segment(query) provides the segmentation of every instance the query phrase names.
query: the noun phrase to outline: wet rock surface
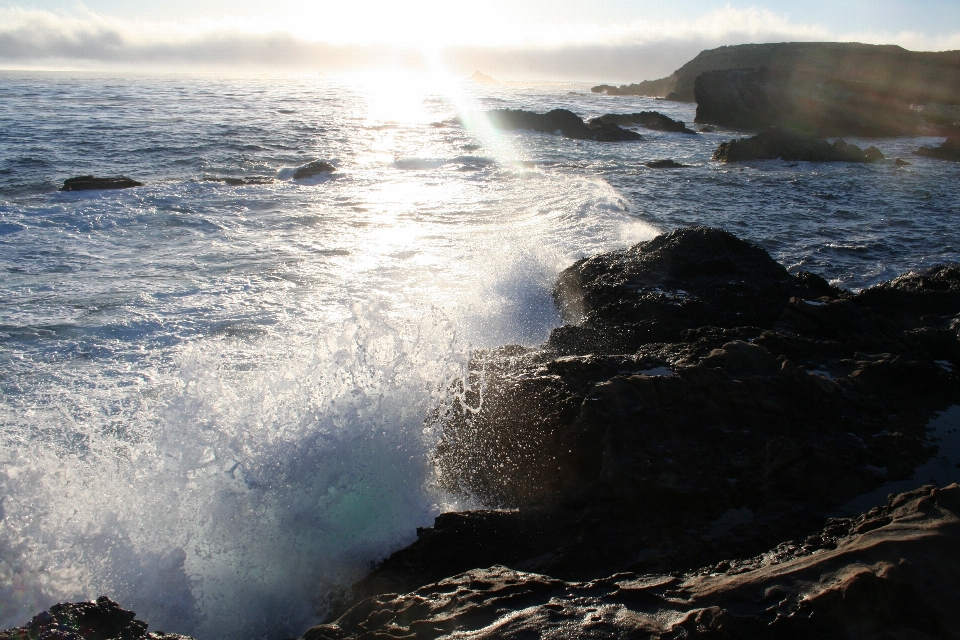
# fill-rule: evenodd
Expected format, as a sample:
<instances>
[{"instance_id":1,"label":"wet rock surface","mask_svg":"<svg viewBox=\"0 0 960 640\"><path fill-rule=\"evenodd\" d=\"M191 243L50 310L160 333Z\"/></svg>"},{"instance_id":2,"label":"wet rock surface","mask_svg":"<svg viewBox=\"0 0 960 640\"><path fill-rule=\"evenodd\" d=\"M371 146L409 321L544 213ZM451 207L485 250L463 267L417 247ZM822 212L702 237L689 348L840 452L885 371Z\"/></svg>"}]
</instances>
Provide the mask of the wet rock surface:
<instances>
[{"instance_id":1,"label":"wet rock surface","mask_svg":"<svg viewBox=\"0 0 960 640\"><path fill-rule=\"evenodd\" d=\"M636 141L643 138L635 132L622 128L615 123L597 120L588 124L573 112L565 109L555 109L543 114L521 110L499 109L486 112L482 115L496 128L506 130L526 129L544 133L555 134L574 139L607 142Z\"/></svg>"},{"instance_id":2,"label":"wet rock surface","mask_svg":"<svg viewBox=\"0 0 960 640\"><path fill-rule=\"evenodd\" d=\"M326 173L331 173L336 171L336 167L329 163L317 160L309 163L297 168L292 177L295 180L305 179Z\"/></svg>"},{"instance_id":3,"label":"wet rock surface","mask_svg":"<svg viewBox=\"0 0 960 640\"><path fill-rule=\"evenodd\" d=\"M582 260L561 273L554 292L566 322L541 348L507 346L476 353L468 379L450 390L450 399L428 420L442 435L434 457L442 486L502 509L441 516L413 545L391 556L353 590L357 599L385 592L403 593L457 572L495 564L579 582L618 572L670 573L755 554L816 531L835 508L890 481L906 479L936 451L926 440L927 421L960 400L960 282L960 270L955 265L907 275L857 294L838 289L812 273L790 274L760 248L721 230L689 227L627 249Z\"/></svg>"},{"instance_id":4,"label":"wet rock surface","mask_svg":"<svg viewBox=\"0 0 960 640\"><path fill-rule=\"evenodd\" d=\"M956 638L960 632L960 610L955 606L960 592L960 488L955 484L942 489L926 487L890 498L888 504L853 519L834 519L812 536L782 544L756 557L726 561L692 571L667 574L620 573L587 582L567 582L539 574L512 570L502 566L473 570L420 588L404 595L386 594L363 600L333 623L315 627L304 633L303 640L345 640L355 638L419 638L458 637L481 638L741 638Z\"/></svg>"},{"instance_id":5,"label":"wet rock surface","mask_svg":"<svg viewBox=\"0 0 960 640\"><path fill-rule=\"evenodd\" d=\"M771 127L752 137L736 139L720 144L714 152L713 159L725 162L733 162L772 159L819 162L840 162L871 163L885 158L880 150L872 146L864 150L857 146L840 140L830 143L826 139L778 127Z\"/></svg>"},{"instance_id":6,"label":"wet rock surface","mask_svg":"<svg viewBox=\"0 0 960 640\"><path fill-rule=\"evenodd\" d=\"M645 167L656 169L666 169L687 168L692 166L679 163L671 159L659 159L661 160L656 160L645 163Z\"/></svg>"},{"instance_id":7,"label":"wet rock surface","mask_svg":"<svg viewBox=\"0 0 960 640\"><path fill-rule=\"evenodd\" d=\"M125 176L109 177L97 177L90 175L85 175L66 179L60 191L112 190L117 189L123 189L142 186L144 184Z\"/></svg>"},{"instance_id":8,"label":"wet rock surface","mask_svg":"<svg viewBox=\"0 0 960 640\"><path fill-rule=\"evenodd\" d=\"M621 126L631 126L638 125L650 130L696 134L696 132L686 127L684 122L672 119L658 112L649 111L626 114L607 114L590 120L589 124L602 123L611 123Z\"/></svg>"},{"instance_id":9,"label":"wet rock surface","mask_svg":"<svg viewBox=\"0 0 960 640\"><path fill-rule=\"evenodd\" d=\"M924 146L917 150L914 154L920 156L925 156L945 160L960 162L960 136L953 136L948 138L943 144L937 147Z\"/></svg>"},{"instance_id":10,"label":"wet rock surface","mask_svg":"<svg viewBox=\"0 0 960 640\"><path fill-rule=\"evenodd\" d=\"M94 602L64 603L55 605L48 610L37 615L27 624L21 627L0 632L0 640L190 640L185 636L161 632L147 633L148 624L136 619L134 612L122 609L120 605L105 596L101 596Z\"/></svg>"}]
</instances>

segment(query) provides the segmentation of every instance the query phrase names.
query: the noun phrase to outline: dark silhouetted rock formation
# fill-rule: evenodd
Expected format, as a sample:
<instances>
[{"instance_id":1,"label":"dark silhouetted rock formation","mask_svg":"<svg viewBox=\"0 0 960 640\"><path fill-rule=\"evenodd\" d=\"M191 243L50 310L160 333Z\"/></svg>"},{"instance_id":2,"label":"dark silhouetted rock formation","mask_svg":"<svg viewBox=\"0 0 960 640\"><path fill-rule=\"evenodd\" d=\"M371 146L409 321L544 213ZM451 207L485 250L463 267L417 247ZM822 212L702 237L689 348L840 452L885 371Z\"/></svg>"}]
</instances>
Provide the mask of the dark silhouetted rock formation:
<instances>
[{"instance_id":1,"label":"dark silhouetted rock formation","mask_svg":"<svg viewBox=\"0 0 960 640\"><path fill-rule=\"evenodd\" d=\"M95 602L63 603L55 605L48 610L35 616L30 623L21 627L0 632L0 640L190 640L185 636L173 634L147 632L147 623L137 620L134 612L125 610L105 596L101 596Z\"/></svg>"},{"instance_id":2,"label":"dark silhouetted rock formation","mask_svg":"<svg viewBox=\"0 0 960 640\"><path fill-rule=\"evenodd\" d=\"M316 160L300 167L298 167L293 175L293 180L299 180L308 178L325 173L330 173L336 171L336 168L332 165L326 162Z\"/></svg>"},{"instance_id":3,"label":"dark silhouetted rock formation","mask_svg":"<svg viewBox=\"0 0 960 640\"><path fill-rule=\"evenodd\" d=\"M544 133L557 134L571 139L592 140L603 142L635 141L643 138L637 133L620 127L612 122L599 121L588 124L571 111L564 109L556 109L543 114L520 110L500 109L486 112L482 115L496 128L504 130L526 129Z\"/></svg>"},{"instance_id":4,"label":"dark silhouetted rock formation","mask_svg":"<svg viewBox=\"0 0 960 640\"><path fill-rule=\"evenodd\" d=\"M90 175L72 177L64 181L61 191L109 190L114 189L122 189L143 186L143 183L137 181L124 176L101 178Z\"/></svg>"},{"instance_id":5,"label":"dark silhouetted rock formation","mask_svg":"<svg viewBox=\"0 0 960 640\"><path fill-rule=\"evenodd\" d=\"M793 73L762 68L703 72L695 81L695 96L698 103L696 121L746 129L759 129L776 125L827 136L854 135L878 137L936 133L940 127L924 117L924 112L899 96L875 89L869 90L858 82L800 76Z\"/></svg>"},{"instance_id":6,"label":"dark silhouetted rock formation","mask_svg":"<svg viewBox=\"0 0 960 640\"><path fill-rule=\"evenodd\" d=\"M479 511L441 516L413 545L394 554L355 588L356 596L406 592L461 571L498 564L568 580L592 579L620 571L651 573L683 571L729 558L748 557L818 530L832 510L888 481L908 479L933 453L926 440L926 424L937 412L960 402L960 378L937 361L960 367L960 269L952 267L906 276L854 296L807 272L793 276L758 247L719 230L690 227L632 247L582 260L560 274L555 291L565 322L541 348L509 346L476 353L467 380L454 388L429 421L443 432L434 457L443 487L513 511Z\"/></svg>"},{"instance_id":7,"label":"dark silhouetted rock formation","mask_svg":"<svg viewBox=\"0 0 960 640\"><path fill-rule=\"evenodd\" d=\"M685 122L674 120L658 112L645 111L640 113L622 114L607 114L590 120L589 124L607 122L622 126L628 126L639 125L647 129L654 130L692 134L697 133L686 127Z\"/></svg>"},{"instance_id":8,"label":"dark silhouetted rock formation","mask_svg":"<svg viewBox=\"0 0 960 640\"><path fill-rule=\"evenodd\" d=\"M960 136L954 136L947 139L943 144L938 147L923 146L913 154L920 156L925 156L945 160L956 161L960 161Z\"/></svg>"},{"instance_id":9,"label":"dark silhouetted rock formation","mask_svg":"<svg viewBox=\"0 0 960 640\"><path fill-rule=\"evenodd\" d=\"M856 43L799 42L788 43L747 44L721 47L703 51L668 77L614 88L604 84L594 88L594 92L605 92L626 95L673 96L676 100L691 102L695 100L694 84L698 76L705 72L722 70L765 69L787 73L798 78L817 78L858 83L866 90L896 97L906 103L952 105L960 104L960 51L936 52L913 52L894 45L868 45Z\"/></svg>"},{"instance_id":10,"label":"dark silhouetted rock formation","mask_svg":"<svg viewBox=\"0 0 960 640\"><path fill-rule=\"evenodd\" d=\"M883 159L883 154L877 148L872 146L864 150L840 140L830 143L822 138L777 127L772 127L751 138L734 139L728 142L721 143L714 152L713 159L725 162L732 162L771 159L776 159L821 162L845 162L868 163Z\"/></svg>"},{"instance_id":11,"label":"dark silhouetted rock formation","mask_svg":"<svg viewBox=\"0 0 960 640\"><path fill-rule=\"evenodd\" d=\"M362 638L438 638L457 633L476 639L579 638L694 639L744 638L767 639L957 638L960 617L960 488L955 484L942 489L930 487L891 497L887 505L856 518L831 520L823 530L802 540L782 544L762 555L748 559L731 559L687 573L646 575L627 572L573 584L539 574L515 571L502 566L474 570L425 586L405 595L387 594L363 600L333 623L314 627L305 633L302 640L350 640Z\"/></svg>"},{"instance_id":12,"label":"dark silhouetted rock formation","mask_svg":"<svg viewBox=\"0 0 960 640\"><path fill-rule=\"evenodd\" d=\"M661 169L688 168L692 165L688 165L678 163L671 159L662 159L644 163L647 168Z\"/></svg>"}]
</instances>

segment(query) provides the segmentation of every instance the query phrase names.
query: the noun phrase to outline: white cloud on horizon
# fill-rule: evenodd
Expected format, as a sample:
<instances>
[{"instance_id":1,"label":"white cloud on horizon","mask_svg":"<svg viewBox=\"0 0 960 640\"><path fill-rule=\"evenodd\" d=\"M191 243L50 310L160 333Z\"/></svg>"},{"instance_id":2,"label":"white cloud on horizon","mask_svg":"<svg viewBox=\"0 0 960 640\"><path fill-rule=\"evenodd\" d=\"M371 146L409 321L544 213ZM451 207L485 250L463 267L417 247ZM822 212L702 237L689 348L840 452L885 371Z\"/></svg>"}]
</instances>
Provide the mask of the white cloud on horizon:
<instances>
[{"instance_id":1,"label":"white cloud on horizon","mask_svg":"<svg viewBox=\"0 0 960 640\"><path fill-rule=\"evenodd\" d=\"M81 8L71 12L54 12L34 9L0 8L0 68L23 68L167 71L203 70L344 72L371 66L399 65L416 68L425 66L424 48L437 53L452 73L468 73L475 69L506 78L583 79L609 82L634 81L667 75L702 50L728 44L788 41L853 41L877 44L898 44L912 50L960 49L960 33L932 36L917 32L887 33L835 33L818 24L799 24L763 8L736 9L728 6L690 19L673 21L638 19L625 24L519 24L467 22L458 34L450 16L429 24L444 37L427 38L422 30L408 33L406 40L372 37L379 31L395 33L403 30L388 28L397 17L390 15L365 20L369 27L362 37L352 37L347 27L334 39L320 29L285 23L288 19L306 26L319 22L299 13L291 18L194 22L124 21ZM327 16L330 20L320 21L329 30L337 28L337 16ZM505 16L492 12L493 19L504 20Z\"/></svg>"}]
</instances>

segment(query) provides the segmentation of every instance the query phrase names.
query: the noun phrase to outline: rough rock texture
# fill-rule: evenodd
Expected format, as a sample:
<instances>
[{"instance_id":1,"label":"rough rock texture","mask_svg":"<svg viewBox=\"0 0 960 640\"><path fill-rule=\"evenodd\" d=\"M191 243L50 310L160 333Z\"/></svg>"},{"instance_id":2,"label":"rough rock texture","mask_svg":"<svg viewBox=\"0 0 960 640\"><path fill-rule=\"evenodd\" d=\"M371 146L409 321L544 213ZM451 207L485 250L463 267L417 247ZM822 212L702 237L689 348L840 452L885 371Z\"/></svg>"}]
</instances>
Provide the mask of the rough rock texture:
<instances>
[{"instance_id":1,"label":"rough rock texture","mask_svg":"<svg viewBox=\"0 0 960 640\"><path fill-rule=\"evenodd\" d=\"M691 134L696 134L696 132L686 127L684 122L672 119L658 112L649 111L626 114L607 114L590 120L588 124L603 123L611 123L621 126L628 126L639 125L647 129L653 130Z\"/></svg>"},{"instance_id":2,"label":"rough rock texture","mask_svg":"<svg viewBox=\"0 0 960 640\"><path fill-rule=\"evenodd\" d=\"M111 190L112 189L122 189L143 186L143 183L124 176L102 178L89 175L67 178L59 191Z\"/></svg>"},{"instance_id":3,"label":"rough rock texture","mask_svg":"<svg viewBox=\"0 0 960 640\"><path fill-rule=\"evenodd\" d=\"M772 127L752 137L733 140L720 144L714 152L713 159L725 162L731 162L770 159L777 159L822 162L835 161L865 163L873 162L885 158L880 150L872 146L864 150L838 139L832 144L822 138L778 127Z\"/></svg>"},{"instance_id":4,"label":"rough rock texture","mask_svg":"<svg viewBox=\"0 0 960 640\"><path fill-rule=\"evenodd\" d=\"M667 96L672 99L690 102L695 100L694 87L697 76L709 71L766 68L778 73L784 73L799 81L845 82L861 86L864 94L873 93L892 97L907 104L928 105L960 105L960 51L936 52L913 52L894 45L868 45L856 43L802 43L747 44L721 47L704 51L666 78L613 88L606 85L595 87L593 91L629 95ZM938 114L943 109L932 107Z\"/></svg>"},{"instance_id":5,"label":"rough rock texture","mask_svg":"<svg viewBox=\"0 0 960 640\"><path fill-rule=\"evenodd\" d=\"M825 136L855 135L873 137L924 134L935 134L953 122L941 122L931 117L937 112L931 109L920 109L902 97L856 81L814 75L810 77L784 70L778 71L761 68L703 72L695 81L695 97L698 104L695 122L750 129L759 129L776 125Z\"/></svg>"},{"instance_id":6,"label":"rough rock texture","mask_svg":"<svg viewBox=\"0 0 960 640\"><path fill-rule=\"evenodd\" d=\"M563 135L568 138L606 142L633 141L642 139L638 133L620 127L612 122L599 122L586 123L578 116L569 110L558 109L542 114L520 110L500 109L483 113L493 127L506 130L525 129L546 133Z\"/></svg>"},{"instance_id":7,"label":"rough rock texture","mask_svg":"<svg viewBox=\"0 0 960 640\"><path fill-rule=\"evenodd\" d=\"M413 544L390 557L354 589L357 597L412 590L460 571L498 564L568 580L591 579L619 571L672 572L753 554L817 530L834 508L889 481L908 479L934 452L925 439L928 419L960 400L960 377L940 364L960 368L960 268L948 267L902 277L854 296L807 272L793 276L760 248L715 228L681 229L629 248L579 261L561 274L554 292L566 321L540 349L508 346L475 354L469 376L428 421L442 433L434 458L444 487L514 511L493 510L444 515Z\"/></svg>"},{"instance_id":8,"label":"rough rock texture","mask_svg":"<svg viewBox=\"0 0 960 640\"><path fill-rule=\"evenodd\" d=\"M332 165L326 162L316 160L297 168L293 176L294 181L308 178L325 173L330 173L336 171L336 168Z\"/></svg>"},{"instance_id":9,"label":"rough rock texture","mask_svg":"<svg viewBox=\"0 0 960 640\"><path fill-rule=\"evenodd\" d=\"M692 166L679 163L671 159L662 159L644 163L648 168L661 169L687 168Z\"/></svg>"},{"instance_id":10,"label":"rough rock texture","mask_svg":"<svg viewBox=\"0 0 960 640\"><path fill-rule=\"evenodd\" d=\"M105 596L101 596L95 602L63 603L55 605L48 610L35 616L30 623L21 627L0 632L0 640L190 640L185 636L160 632L147 633L148 624L136 619L134 612L125 610Z\"/></svg>"},{"instance_id":11,"label":"rough rock texture","mask_svg":"<svg viewBox=\"0 0 960 640\"><path fill-rule=\"evenodd\" d=\"M940 159L960 162L960 136L954 136L948 138L943 144L938 147L923 146L914 153L915 155L931 157Z\"/></svg>"},{"instance_id":12,"label":"rough rock texture","mask_svg":"<svg viewBox=\"0 0 960 640\"><path fill-rule=\"evenodd\" d=\"M314 627L305 633L302 640L346 640L356 638L405 638L430 639L442 637L515 639L540 638L734 639L881 639L960 638L960 512L960 488L955 484L942 489L928 487L889 498L888 505L853 519L831 520L823 530L800 541L786 543L748 560L729 560L688 573L641 575L626 572L587 582L573 583L499 566L474 570L420 588L404 595L384 594L361 601L333 623Z\"/></svg>"}]
</instances>

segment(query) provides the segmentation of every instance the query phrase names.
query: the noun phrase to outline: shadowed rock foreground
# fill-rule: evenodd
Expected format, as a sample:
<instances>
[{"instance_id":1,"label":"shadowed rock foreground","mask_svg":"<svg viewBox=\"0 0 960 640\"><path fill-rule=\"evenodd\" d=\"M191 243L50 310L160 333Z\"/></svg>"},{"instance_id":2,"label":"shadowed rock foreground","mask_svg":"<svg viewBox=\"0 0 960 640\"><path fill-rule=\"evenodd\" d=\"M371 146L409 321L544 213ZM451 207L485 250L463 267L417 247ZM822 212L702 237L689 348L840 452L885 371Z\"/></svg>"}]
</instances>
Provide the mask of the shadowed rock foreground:
<instances>
[{"instance_id":1,"label":"shadowed rock foreground","mask_svg":"<svg viewBox=\"0 0 960 640\"><path fill-rule=\"evenodd\" d=\"M786 540L808 537L841 505L892 480L905 480L936 451L926 440L926 425L938 412L960 402L960 382L954 372L960 361L960 268L944 267L907 275L857 294L837 289L813 273L790 274L760 248L714 228L681 229L630 248L582 260L561 273L554 292L567 324L555 330L542 348L508 346L475 354L469 377L429 421L443 432L434 457L443 487L509 509L445 514L411 546L395 553L354 589L355 597L407 592L462 571L499 564L572 582L618 573L671 573L759 554Z\"/></svg>"},{"instance_id":2,"label":"shadowed rock foreground","mask_svg":"<svg viewBox=\"0 0 960 640\"><path fill-rule=\"evenodd\" d=\"M303 635L304 640L344 640L358 638L406 638L429 639L440 637L485 638L670 638L738 638L763 639L814 638L960 638L960 610L955 606L960 596L960 488L955 484L943 489L927 487L891 498L888 505L853 519L833 519L822 531L802 541L783 544L762 555L672 575L642 575L622 573L589 582L571 583L538 574L514 571L501 566L470 571L403 595L389 594L364 600L332 624L316 626Z\"/></svg>"}]
</instances>

